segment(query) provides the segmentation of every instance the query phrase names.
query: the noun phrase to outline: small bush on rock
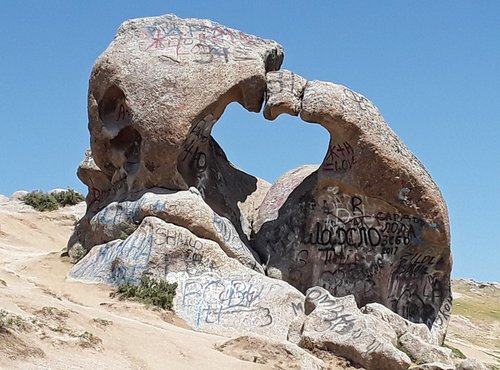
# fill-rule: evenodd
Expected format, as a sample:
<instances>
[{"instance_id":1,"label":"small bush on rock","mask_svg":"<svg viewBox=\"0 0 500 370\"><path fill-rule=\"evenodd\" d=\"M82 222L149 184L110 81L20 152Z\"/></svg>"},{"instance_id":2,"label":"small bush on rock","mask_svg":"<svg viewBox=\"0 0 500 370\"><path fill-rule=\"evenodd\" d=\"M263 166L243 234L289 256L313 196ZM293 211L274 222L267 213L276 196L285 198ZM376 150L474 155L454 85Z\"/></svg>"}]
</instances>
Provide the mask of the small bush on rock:
<instances>
[{"instance_id":1,"label":"small bush on rock","mask_svg":"<svg viewBox=\"0 0 500 370\"><path fill-rule=\"evenodd\" d=\"M56 199L52 195L38 191L32 191L22 198L22 201L26 204L32 207L36 210L42 212L47 211L51 211L55 210L59 208L59 204Z\"/></svg>"},{"instance_id":2,"label":"small bush on rock","mask_svg":"<svg viewBox=\"0 0 500 370\"><path fill-rule=\"evenodd\" d=\"M61 206L71 205L75 205L85 200L85 199L82 194L81 194L77 192L72 189L68 189L68 190L57 192L52 195Z\"/></svg>"},{"instance_id":3,"label":"small bush on rock","mask_svg":"<svg viewBox=\"0 0 500 370\"><path fill-rule=\"evenodd\" d=\"M21 199L26 204L41 212L57 210L60 206L73 205L77 204L85 199L84 198L83 195L71 189L66 190L51 194L39 191L34 191L29 193Z\"/></svg>"},{"instance_id":4,"label":"small bush on rock","mask_svg":"<svg viewBox=\"0 0 500 370\"><path fill-rule=\"evenodd\" d=\"M116 291L111 294L112 297L117 296L121 300L128 299L138 301L143 303L157 306L171 311L177 287L177 283L169 283L164 280L151 278L144 274L141 279L141 285L127 284L121 284Z\"/></svg>"}]
</instances>

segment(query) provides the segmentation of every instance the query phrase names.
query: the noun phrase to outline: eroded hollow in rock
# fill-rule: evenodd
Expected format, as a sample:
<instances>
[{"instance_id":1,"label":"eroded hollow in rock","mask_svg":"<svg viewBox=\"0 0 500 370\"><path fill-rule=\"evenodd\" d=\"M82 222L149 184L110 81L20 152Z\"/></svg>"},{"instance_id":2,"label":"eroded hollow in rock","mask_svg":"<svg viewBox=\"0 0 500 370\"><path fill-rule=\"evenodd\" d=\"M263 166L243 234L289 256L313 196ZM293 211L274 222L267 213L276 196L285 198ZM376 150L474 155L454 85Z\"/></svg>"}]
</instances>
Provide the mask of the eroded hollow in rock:
<instances>
[{"instance_id":1,"label":"eroded hollow in rock","mask_svg":"<svg viewBox=\"0 0 500 370\"><path fill-rule=\"evenodd\" d=\"M113 85L108 88L99 104L98 110L100 119L103 123L111 128L115 126L119 127L130 122L131 114L126 102L126 98L124 92L120 88L115 85Z\"/></svg>"},{"instance_id":2,"label":"eroded hollow in rock","mask_svg":"<svg viewBox=\"0 0 500 370\"><path fill-rule=\"evenodd\" d=\"M189 322L199 322L205 314L204 331L216 323L234 328L235 321L224 321L224 314L235 313L232 300L223 298L235 294L246 298L245 314L261 323L262 332L269 333L275 322L287 330L288 322L272 319L282 311L295 316L304 296L288 284L303 292L318 284L336 296L354 294L359 305L378 301L410 320L427 324L438 339L442 339L451 308L449 281L451 266L447 212L439 190L423 167L393 133L368 99L339 84L306 80L290 71L278 71L284 54L277 43L224 27L208 20L184 20L172 15L159 17L134 20L124 23L112 43L93 68L89 92L89 124L92 151L78 173L89 188L87 213L75 231L69 246L81 244L86 250L97 249L74 268L72 277L115 284L125 281L137 282L141 273L151 273L179 284L177 310ZM316 123L328 130L330 139L322 165L292 169L273 186L232 166L210 132L230 102L237 102L251 112L259 111L265 98L264 118L273 119L283 113L300 116L304 122ZM271 291L275 285L292 292L296 300L277 305L261 301L263 286ZM111 273L109 261L123 257L124 269L119 279ZM123 236L124 229L133 233Z\"/></svg>"},{"instance_id":3,"label":"eroded hollow in rock","mask_svg":"<svg viewBox=\"0 0 500 370\"><path fill-rule=\"evenodd\" d=\"M117 136L110 140L111 161L116 168L123 168L128 175L136 172L140 162L140 154L142 137L137 130L130 126L128 126L119 131Z\"/></svg>"}]
</instances>

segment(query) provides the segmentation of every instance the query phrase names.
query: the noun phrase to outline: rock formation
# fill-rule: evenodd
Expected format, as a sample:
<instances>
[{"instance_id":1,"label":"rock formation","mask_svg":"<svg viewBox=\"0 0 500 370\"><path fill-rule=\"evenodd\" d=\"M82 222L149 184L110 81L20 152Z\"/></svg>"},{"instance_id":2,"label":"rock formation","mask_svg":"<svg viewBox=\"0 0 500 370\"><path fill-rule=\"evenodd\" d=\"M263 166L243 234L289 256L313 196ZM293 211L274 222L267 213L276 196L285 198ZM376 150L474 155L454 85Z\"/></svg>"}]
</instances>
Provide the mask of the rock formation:
<instances>
[{"instance_id":1,"label":"rock formation","mask_svg":"<svg viewBox=\"0 0 500 370\"><path fill-rule=\"evenodd\" d=\"M144 273L179 284L173 308L194 329L228 336L259 335L308 347L333 351L369 369L377 369L384 362L387 369L403 369L411 365L411 359L397 348L402 337L410 351L421 342L432 349L443 341L451 308L450 278L451 262L448 216L443 196L422 165L399 140L369 100L343 86L328 82L310 81L280 68L284 50L276 42L258 38L207 20L185 19L169 15L130 20L122 24L112 42L95 64L91 74L88 105L91 149L78 169L78 177L88 186L87 209L68 244L68 254L78 261L68 275L73 279L118 285L124 282L138 283ZM264 117L271 120L283 113L297 115L306 122L323 125L331 137L321 166L305 166L286 173L273 186L234 167L210 133L229 103L236 101L251 112L259 112L264 102ZM449 361L444 350L439 361Z\"/></svg>"}]
</instances>

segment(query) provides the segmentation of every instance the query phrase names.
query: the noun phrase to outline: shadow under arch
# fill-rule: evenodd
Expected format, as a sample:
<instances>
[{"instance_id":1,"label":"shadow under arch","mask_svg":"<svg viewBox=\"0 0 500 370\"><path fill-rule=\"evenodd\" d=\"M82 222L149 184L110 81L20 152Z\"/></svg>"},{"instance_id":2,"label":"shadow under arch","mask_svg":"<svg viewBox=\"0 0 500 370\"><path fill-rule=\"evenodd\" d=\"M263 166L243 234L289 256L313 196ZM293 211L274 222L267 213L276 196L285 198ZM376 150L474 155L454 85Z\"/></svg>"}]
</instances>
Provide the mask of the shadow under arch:
<instances>
[{"instance_id":1,"label":"shadow under arch","mask_svg":"<svg viewBox=\"0 0 500 370\"><path fill-rule=\"evenodd\" d=\"M193 125L182 147L177 163L177 169L189 187L196 187L209 206L218 214L230 220L235 227L241 239L250 247L252 230L259 207L271 185L266 181L242 171L230 161L219 143L214 137L219 130L213 128L223 126L225 130L232 131L232 138L238 137L240 141L248 141L250 135L255 142L266 132L282 138L287 136L290 126L271 124L260 115L253 118L245 118L253 116L235 100L222 107L222 100L217 105L206 109L204 114ZM248 153L249 145L246 146L247 153L237 158L252 158L253 162L258 163L256 170L264 163L279 162L285 150L284 145L287 140L281 140L283 145L280 149L273 148L270 139L267 151L275 154L266 154L259 160L255 160L254 156L257 151L262 152L264 145ZM328 141L328 137L324 135L316 135L318 130L323 131L320 125L308 127L313 133L315 143L324 141L323 148ZM294 149L293 143L288 143L288 152L296 154L301 152ZM314 151L316 155L323 151L317 144ZM295 137L304 137L303 133L299 132ZM295 126L305 126L298 121ZM242 149L237 145L232 149ZM260 174L266 171L256 171ZM277 167L284 169L283 165Z\"/></svg>"}]
</instances>

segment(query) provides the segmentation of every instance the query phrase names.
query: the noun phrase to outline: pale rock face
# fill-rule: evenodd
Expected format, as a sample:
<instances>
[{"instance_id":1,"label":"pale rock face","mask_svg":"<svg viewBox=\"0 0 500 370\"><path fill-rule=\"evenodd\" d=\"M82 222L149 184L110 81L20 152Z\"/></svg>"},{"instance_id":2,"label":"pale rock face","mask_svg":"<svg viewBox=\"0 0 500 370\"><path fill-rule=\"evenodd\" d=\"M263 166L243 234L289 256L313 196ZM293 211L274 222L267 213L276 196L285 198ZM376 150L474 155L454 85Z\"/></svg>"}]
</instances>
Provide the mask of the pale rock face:
<instances>
[{"instance_id":1,"label":"pale rock face","mask_svg":"<svg viewBox=\"0 0 500 370\"><path fill-rule=\"evenodd\" d=\"M304 315L302 307L304 296L294 288L282 281L269 278L244 266L235 259L227 256L217 243L211 240L198 237L187 229L161 220L157 217L148 216L143 219L138 229L124 240L116 240L94 247L87 256L75 265L68 276L73 279L117 285L121 283L138 283L144 274L178 284L174 304L175 313L196 330L227 336L234 336L244 334L258 334L278 340L287 340L290 323L297 318Z\"/></svg>"},{"instance_id":2,"label":"pale rock face","mask_svg":"<svg viewBox=\"0 0 500 370\"><path fill-rule=\"evenodd\" d=\"M425 324L419 324L413 323L403 318L386 307L378 303L369 303L361 309L363 313L373 316L389 324L395 331L398 337L398 338L407 333L410 333L418 337L426 343L433 343L433 338L428 328Z\"/></svg>"},{"instance_id":3,"label":"pale rock face","mask_svg":"<svg viewBox=\"0 0 500 370\"><path fill-rule=\"evenodd\" d=\"M450 349L433 345L427 343L418 337L410 333L406 333L399 338L401 346L405 349L407 353L410 353L417 363L423 363L438 362L450 365L453 365L453 362L451 358L451 351Z\"/></svg>"},{"instance_id":4,"label":"pale rock face","mask_svg":"<svg viewBox=\"0 0 500 370\"><path fill-rule=\"evenodd\" d=\"M475 359L466 359L458 364L456 368L456 370L487 370L486 366L479 361Z\"/></svg>"},{"instance_id":5,"label":"pale rock face","mask_svg":"<svg viewBox=\"0 0 500 370\"><path fill-rule=\"evenodd\" d=\"M52 195L67 191L67 189L57 188L53 189L52 189L48 191L48 194L52 194Z\"/></svg>"},{"instance_id":6,"label":"pale rock face","mask_svg":"<svg viewBox=\"0 0 500 370\"><path fill-rule=\"evenodd\" d=\"M318 348L330 351L338 355L343 356L369 370L383 369L392 370L406 370L411 364L410 358L404 353L398 350L395 346L397 342L396 334L389 325L371 316L362 314L358 308L353 296L338 298L331 296L329 292L319 287L314 287L307 290L306 301L306 315L309 307L313 306L313 311L307 315L304 325L300 346L309 349Z\"/></svg>"},{"instance_id":7,"label":"pale rock face","mask_svg":"<svg viewBox=\"0 0 500 370\"><path fill-rule=\"evenodd\" d=\"M281 45L205 20L163 16L125 21L112 42L95 64L90 77L88 105L91 150L87 152L76 174L88 187L87 210L67 245L71 256L90 251L69 273L72 279L109 283L138 282L144 273L178 283L174 311L196 330L225 335L259 334L271 338L336 351L369 369L402 369L410 365L409 357L394 346L402 335L399 324L426 342L442 343L451 310L450 276L451 266L449 227L446 207L439 190L421 164L398 139L369 100L342 85L319 81L309 81L289 71L278 71L284 58ZM308 122L322 125L330 135L330 142L320 166L304 166L286 173L273 185L234 168L210 133L227 105L235 100L251 112L258 112L265 101L264 118L273 119L285 112ZM363 313L357 308L374 302L384 305L405 319L371 305ZM404 319L427 326L411 325Z\"/></svg>"},{"instance_id":8,"label":"pale rock face","mask_svg":"<svg viewBox=\"0 0 500 370\"><path fill-rule=\"evenodd\" d=\"M246 266L263 273L263 269L257 256L253 254L251 249L241 240L236 230L230 221L214 212L203 200L199 192L194 187L187 191L174 191L158 188L154 188L141 193L135 194L135 200L113 202L97 212L90 220L85 220L88 232L78 237L85 249L89 249L95 246L125 238L147 217L151 216L185 227L201 237L215 241L228 256L236 259Z\"/></svg>"}]
</instances>

